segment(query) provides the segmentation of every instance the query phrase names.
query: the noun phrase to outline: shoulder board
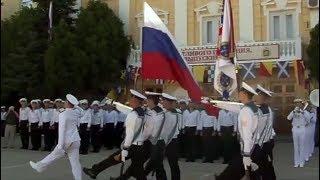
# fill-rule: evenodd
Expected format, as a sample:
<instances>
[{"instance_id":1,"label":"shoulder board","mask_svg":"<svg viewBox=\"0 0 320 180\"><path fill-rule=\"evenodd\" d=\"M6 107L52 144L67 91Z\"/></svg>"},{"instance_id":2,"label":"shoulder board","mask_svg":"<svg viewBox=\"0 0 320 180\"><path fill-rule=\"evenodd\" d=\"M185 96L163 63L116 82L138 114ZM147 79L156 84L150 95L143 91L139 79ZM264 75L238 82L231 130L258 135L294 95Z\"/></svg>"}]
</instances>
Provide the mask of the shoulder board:
<instances>
[{"instance_id":1,"label":"shoulder board","mask_svg":"<svg viewBox=\"0 0 320 180\"><path fill-rule=\"evenodd\" d=\"M145 112L145 110L141 107L137 107L139 108L136 108L132 111L135 111L138 115L139 116L144 116Z\"/></svg>"},{"instance_id":2,"label":"shoulder board","mask_svg":"<svg viewBox=\"0 0 320 180\"><path fill-rule=\"evenodd\" d=\"M260 106L259 109L261 110L263 114L267 114L271 112L269 112L269 107L266 105L264 104Z\"/></svg>"},{"instance_id":3,"label":"shoulder board","mask_svg":"<svg viewBox=\"0 0 320 180\"><path fill-rule=\"evenodd\" d=\"M249 103L244 106L249 108L254 112L252 113L257 113L258 111L258 107L252 102Z\"/></svg>"},{"instance_id":4,"label":"shoulder board","mask_svg":"<svg viewBox=\"0 0 320 180\"><path fill-rule=\"evenodd\" d=\"M163 110L158 106L157 106L153 108L154 111L158 113L162 112Z\"/></svg>"}]
</instances>

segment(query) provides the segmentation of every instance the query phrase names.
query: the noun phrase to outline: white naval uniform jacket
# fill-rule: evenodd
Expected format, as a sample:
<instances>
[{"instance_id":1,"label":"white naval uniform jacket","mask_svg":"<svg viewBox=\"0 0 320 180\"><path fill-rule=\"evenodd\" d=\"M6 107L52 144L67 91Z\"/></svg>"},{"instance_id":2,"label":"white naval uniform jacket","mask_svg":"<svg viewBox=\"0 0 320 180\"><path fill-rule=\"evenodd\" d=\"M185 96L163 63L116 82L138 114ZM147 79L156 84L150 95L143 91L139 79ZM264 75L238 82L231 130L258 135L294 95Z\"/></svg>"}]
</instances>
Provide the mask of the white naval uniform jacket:
<instances>
[{"instance_id":1,"label":"white naval uniform jacket","mask_svg":"<svg viewBox=\"0 0 320 180\"><path fill-rule=\"evenodd\" d=\"M197 130L200 130L199 123L200 114L199 110L194 110L191 112L185 117L184 122L186 127L196 127Z\"/></svg>"},{"instance_id":2,"label":"white naval uniform jacket","mask_svg":"<svg viewBox=\"0 0 320 180\"><path fill-rule=\"evenodd\" d=\"M103 128L103 112L100 108L98 111L99 112L94 112L93 108L91 111L91 125L100 125L100 128Z\"/></svg>"},{"instance_id":3,"label":"white naval uniform jacket","mask_svg":"<svg viewBox=\"0 0 320 180\"><path fill-rule=\"evenodd\" d=\"M24 107L26 108L20 108L19 111L19 122L22 120L28 120L29 114L29 112L32 110L28 107Z\"/></svg>"},{"instance_id":4,"label":"white naval uniform jacket","mask_svg":"<svg viewBox=\"0 0 320 180\"><path fill-rule=\"evenodd\" d=\"M288 114L287 119L292 121L292 126L295 127L304 127L308 124L310 123L310 114L305 110L304 109L303 113L295 112L295 110L294 110L292 111L291 111L289 115Z\"/></svg>"},{"instance_id":5,"label":"white naval uniform jacket","mask_svg":"<svg viewBox=\"0 0 320 180\"><path fill-rule=\"evenodd\" d=\"M183 124L183 128L185 128L186 124L186 121L188 117L190 114L189 110L187 109L185 109L182 113L182 119L183 123L181 124Z\"/></svg>"},{"instance_id":6,"label":"white naval uniform jacket","mask_svg":"<svg viewBox=\"0 0 320 180\"><path fill-rule=\"evenodd\" d=\"M209 127L214 127L214 121L216 120L214 116L209 116L205 110L202 110L200 113L200 117L198 122L197 127L199 127L199 130L203 130L201 129Z\"/></svg>"},{"instance_id":7,"label":"white naval uniform jacket","mask_svg":"<svg viewBox=\"0 0 320 180\"><path fill-rule=\"evenodd\" d=\"M1 121L5 121L6 120L6 116L7 112L1 112Z\"/></svg>"},{"instance_id":8,"label":"white naval uniform jacket","mask_svg":"<svg viewBox=\"0 0 320 180\"><path fill-rule=\"evenodd\" d=\"M263 143L265 143L271 140L275 135L275 133L273 127L273 112L270 107L266 104L261 104L259 108L261 109L262 113L261 119L265 120L266 121L266 125L265 130L262 134L261 136L261 140L260 144Z\"/></svg>"},{"instance_id":9,"label":"white naval uniform jacket","mask_svg":"<svg viewBox=\"0 0 320 180\"><path fill-rule=\"evenodd\" d=\"M222 126L224 126L228 127L233 126L233 131L236 132L237 130L237 123L238 119L237 118L237 114L235 112L227 111L223 109L222 108L219 112L217 123L217 131L219 131L220 133L221 127Z\"/></svg>"},{"instance_id":10,"label":"white naval uniform jacket","mask_svg":"<svg viewBox=\"0 0 320 180\"><path fill-rule=\"evenodd\" d=\"M38 126L41 126L42 124L40 120L41 116L41 113L39 109L35 109L37 110L30 110L28 114L29 125L31 125L31 123L39 123Z\"/></svg>"},{"instance_id":11,"label":"white naval uniform jacket","mask_svg":"<svg viewBox=\"0 0 320 180\"><path fill-rule=\"evenodd\" d=\"M166 146L167 145L171 142L172 139L177 138L177 137L179 133L179 121L181 124L182 118L181 120L181 115L178 114L174 108L172 111L166 110L165 111L164 117L165 119L161 133L161 137L165 142Z\"/></svg>"},{"instance_id":12,"label":"white naval uniform jacket","mask_svg":"<svg viewBox=\"0 0 320 180\"><path fill-rule=\"evenodd\" d=\"M145 121L143 133L144 140L150 140L150 142L154 145L156 144L158 140L162 140L163 138L160 136L164 121L164 114L163 109L158 106L156 106L152 109L147 108L146 112L145 113L145 117L144 119Z\"/></svg>"},{"instance_id":13,"label":"white naval uniform jacket","mask_svg":"<svg viewBox=\"0 0 320 180\"><path fill-rule=\"evenodd\" d=\"M91 117L92 119L91 114L91 109L87 108L89 109L84 110L81 112L82 116L80 118L80 124L85 123L87 123L87 127L90 128L91 124Z\"/></svg>"},{"instance_id":14,"label":"white naval uniform jacket","mask_svg":"<svg viewBox=\"0 0 320 180\"><path fill-rule=\"evenodd\" d=\"M43 109L42 113L41 114L41 119L40 117L41 124L49 122L52 122L53 114L54 110L50 108L46 109Z\"/></svg>"},{"instance_id":15,"label":"white naval uniform jacket","mask_svg":"<svg viewBox=\"0 0 320 180\"><path fill-rule=\"evenodd\" d=\"M80 117L79 110L78 110L74 108L66 108L66 110L59 114L59 119L58 138L58 142L57 146L59 149L63 149L65 150L74 142L79 141L81 140L79 135L77 127L79 118Z\"/></svg>"},{"instance_id":16,"label":"white naval uniform jacket","mask_svg":"<svg viewBox=\"0 0 320 180\"><path fill-rule=\"evenodd\" d=\"M140 107L133 109L127 116L127 117L125 121L125 132L126 134L123 143L123 148L128 148L132 145L142 145L144 140L143 134L144 118L144 109L141 107Z\"/></svg>"},{"instance_id":17,"label":"white naval uniform jacket","mask_svg":"<svg viewBox=\"0 0 320 180\"><path fill-rule=\"evenodd\" d=\"M249 106L245 105L246 106L242 107L239 113L238 120L238 130L240 135L241 141L241 148L243 156L250 156L254 146L255 141L254 138L254 132L256 131L258 123L258 116L257 112L254 112ZM252 102L251 102L247 104L254 103Z\"/></svg>"}]
</instances>

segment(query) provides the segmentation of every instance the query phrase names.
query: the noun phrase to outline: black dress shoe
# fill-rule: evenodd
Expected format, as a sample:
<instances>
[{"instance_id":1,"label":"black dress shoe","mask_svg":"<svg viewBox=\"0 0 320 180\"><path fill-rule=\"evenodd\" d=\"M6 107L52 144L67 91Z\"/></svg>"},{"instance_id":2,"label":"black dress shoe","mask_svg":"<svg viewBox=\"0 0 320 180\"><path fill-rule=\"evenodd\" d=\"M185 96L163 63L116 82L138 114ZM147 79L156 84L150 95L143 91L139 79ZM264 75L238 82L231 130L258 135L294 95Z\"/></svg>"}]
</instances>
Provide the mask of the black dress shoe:
<instances>
[{"instance_id":1,"label":"black dress shoe","mask_svg":"<svg viewBox=\"0 0 320 180\"><path fill-rule=\"evenodd\" d=\"M85 155L89 154L87 153L89 152L80 152L80 154Z\"/></svg>"},{"instance_id":2,"label":"black dress shoe","mask_svg":"<svg viewBox=\"0 0 320 180\"><path fill-rule=\"evenodd\" d=\"M96 175L97 176L93 171L93 170L89 168L85 168L84 166L83 171L83 172L91 178L94 179L96 179Z\"/></svg>"},{"instance_id":3,"label":"black dress shoe","mask_svg":"<svg viewBox=\"0 0 320 180\"><path fill-rule=\"evenodd\" d=\"M228 164L228 162L227 161L223 161L222 164Z\"/></svg>"},{"instance_id":4,"label":"black dress shoe","mask_svg":"<svg viewBox=\"0 0 320 180\"><path fill-rule=\"evenodd\" d=\"M202 163L213 163L213 160L203 160Z\"/></svg>"}]
</instances>

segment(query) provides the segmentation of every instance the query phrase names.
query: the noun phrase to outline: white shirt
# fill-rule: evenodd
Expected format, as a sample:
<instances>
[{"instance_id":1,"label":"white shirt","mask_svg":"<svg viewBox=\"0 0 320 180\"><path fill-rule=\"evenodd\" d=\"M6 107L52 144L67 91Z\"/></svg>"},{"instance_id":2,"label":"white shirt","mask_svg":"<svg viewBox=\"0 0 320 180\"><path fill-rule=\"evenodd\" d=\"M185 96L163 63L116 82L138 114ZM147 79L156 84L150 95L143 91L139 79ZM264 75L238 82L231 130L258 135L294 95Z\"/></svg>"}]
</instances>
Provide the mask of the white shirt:
<instances>
[{"instance_id":1,"label":"white shirt","mask_svg":"<svg viewBox=\"0 0 320 180\"><path fill-rule=\"evenodd\" d=\"M205 110L203 110L200 112L200 116L197 127L198 127L198 130L202 130L204 128L210 127L214 127L214 121L216 121L216 118L213 116L209 116Z\"/></svg>"},{"instance_id":2,"label":"white shirt","mask_svg":"<svg viewBox=\"0 0 320 180\"><path fill-rule=\"evenodd\" d=\"M250 107L245 106L240 110L238 118L238 128L240 135L242 143L242 148L241 148L244 155L251 155L251 150L253 149L254 143L254 138L253 136L255 131L257 127L258 122L258 118L257 114L252 111Z\"/></svg>"},{"instance_id":3,"label":"white shirt","mask_svg":"<svg viewBox=\"0 0 320 180\"><path fill-rule=\"evenodd\" d=\"M196 127L198 123L200 116L200 112L197 110L193 110L195 111L190 112L190 114L186 116L184 116L185 120L184 118L185 126L188 127Z\"/></svg>"},{"instance_id":4,"label":"white shirt","mask_svg":"<svg viewBox=\"0 0 320 180\"><path fill-rule=\"evenodd\" d=\"M91 125L100 125L101 128L103 128L103 112L100 108L98 111L99 112L94 112L94 110L91 110Z\"/></svg>"},{"instance_id":5,"label":"white shirt","mask_svg":"<svg viewBox=\"0 0 320 180\"><path fill-rule=\"evenodd\" d=\"M42 123L44 123L51 122L53 117L53 109L49 108L47 109L43 109L42 114L41 112L41 117L40 119Z\"/></svg>"},{"instance_id":6,"label":"white shirt","mask_svg":"<svg viewBox=\"0 0 320 180\"><path fill-rule=\"evenodd\" d=\"M164 121L164 114L163 110L159 107L155 107L158 109L151 109L147 108L145 115L145 121L143 133L144 139L145 140L149 139L150 140L152 144L157 144L155 143L159 140L157 139L164 139L161 137L161 133Z\"/></svg>"},{"instance_id":7,"label":"white shirt","mask_svg":"<svg viewBox=\"0 0 320 180\"><path fill-rule=\"evenodd\" d=\"M143 143L144 140L142 128L141 129L139 128L142 126L140 125L144 126L144 121L142 116L139 116L136 110L133 110L128 114L126 119L125 122L125 131L126 137L125 135L123 146L127 148L131 146L132 144L139 145L136 143ZM135 140L134 138L135 134L136 136ZM138 132L139 130L140 129L140 131L141 132ZM136 134L137 133L139 134L136 135Z\"/></svg>"},{"instance_id":8,"label":"white shirt","mask_svg":"<svg viewBox=\"0 0 320 180\"><path fill-rule=\"evenodd\" d=\"M305 127L310 121L310 117L309 113L305 110L304 109L303 113L294 112L294 111L295 110L291 111L289 115L287 117L288 120L292 121L292 126L295 127L300 126Z\"/></svg>"},{"instance_id":9,"label":"white shirt","mask_svg":"<svg viewBox=\"0 0 320 180\"><path fill-rule=\"evenodd\" d=\"M50 124L51 127L54 123L58 123L59 121L59 116L60 112L59 109L53 109L53 111L52 115L53 113L52 118Z\"/></svg>"},{"instance_id":10,"label":"white shirt","mask_svg":"<svg viewBox=\"0 0 320 180\"><path fill-rule=\"evenodd\" d=\"M88 108L89 109L84 110L81 112L82 114L80 119L80 123L87 123L87 127L90 128L91 124L91 120L92 122L91 118L92 118L91 114L93 112L91 112L92 110Z\"/></svg>"},{"instance_id":11,"label":"white shirt","mask_svg":"<svg viewBox=\"0 0 320 180\"><path fill-rule=\"evenodd\" d=\"M170 143L172 139L176 138L179 133L179 121L181 121L181 115L179 118L179 113L176 113L171 111L165 110L165 114L164 115L165 119L161 133L160 137L164 140L166 144L168 144Z\"/></svg>"},{"instance_id":12,"label":"white shirt","mask_svg":"<svg viewBox=\"0 0 320 180\"><path fill-rule=\"evenodd\" d=\"M188 109L185 109L182 113L183 129L186 125L185 126L186 122L186 121L190 113Z\"/></svg>"},{"instance_id":13,"label":"white shirt","mask_svg":"<svg viewBox=\"0 0 320 180\"><path fill-rule=\"evenodd\" d=\"M35 109L37 110L30 110L28 116L29 124L34 123L38 123L39 121L39 126L43 125L42 124L41 120L40 122L41 114L39 110L40 109Z\"/></svg>"},{"instance_id":14,"label":"white shirt","mask_svg":"<svg viewBox=\"0 0 320 180\"><path fill-rule=\"evenodd\" d=\"M57 147L64 149L68 148L72 142L80 141L80 138L77 127L78 123L78 120L80 116L79 111L75 109L67 108L66 110L59 114L59 128L58 142Z\"/></svg>"},{"instance_id":15,"label":"white shirt","mask_svg":"<svg viewBox=\"0 0 320 180\"><path fill-rule=\"evenodd\" d=\"M7 112L1 112L1 120L4 121L6 120L6 116Z\"/></svg>"},{"instance_id":16,"label":"white shirt","mask_svg":"<svg viewBox=\"0 0 320 180\"><path fill-rule=\"evenodd\" d=\"M121 112L119 112L118 115L118 122L125 122L127 115Z\"/></svg>"},{"instance_id":17,"label":"white shirt","mask_svg":"<svg viewBox=\"0 0 320 180\"><path fill-rule=\"evenodd\" d=\"M29 112L30 111L32 110L28 107L24 107L26 108L20 108L19 111L19 121L24 120L28 120Z\"/></svg>"},{"instance_id":18,"label":"white shirt","mask_svg":"<svg viewBox=\"0 0 320 180\"><path fill-rule=\"evenodd\" d=\"M238 119L237 118L237 114L233 112L224 110L223 109L219 111L217 129L219 131L221 130L221 126L223 126L228 127L233 126L234 132L236 132L237 128L237 123Z\"/></svg>"},{"instance_id":19,"label":"white shirt","mask_svg":"<svg viewBox=\"0 0 320 180\"><path fill-rule=\"evenodd\" d=\"M104 123L114 123L112 124L116 125L118 117L118 112L114 110L113 110L109 112L106 112L105 116L105 120Z\"/></svg>"}]
</instances>

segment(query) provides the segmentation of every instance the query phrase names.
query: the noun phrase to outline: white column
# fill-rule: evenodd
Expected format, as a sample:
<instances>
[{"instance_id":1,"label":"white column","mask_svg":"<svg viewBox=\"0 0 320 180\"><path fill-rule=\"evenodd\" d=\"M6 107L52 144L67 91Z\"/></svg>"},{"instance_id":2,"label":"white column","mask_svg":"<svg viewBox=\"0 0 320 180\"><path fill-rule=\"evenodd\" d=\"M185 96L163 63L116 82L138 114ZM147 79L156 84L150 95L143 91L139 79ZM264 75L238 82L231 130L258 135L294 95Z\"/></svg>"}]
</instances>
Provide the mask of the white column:
<instances>
[{"instance_id":1,"label":"white column","mask_svg":"<svg viewBox=\"0 0 320 180\"><path fill-rule=\"evenodd\" d=\"M119 17L122 21L124 24L124 33L127 35L129 31L129 21L130 5L130 0L119 0Z\"/></svg>"},{"instance_id":2,"label":"white column","mask_svg":"<svg viewBox=\"0 0 320 180\"><path fill-rule=\"evenodd\" d=\"M253 17L254 19L253 10L253 0L239 0L239 25L240 41L254 41L254 36L253 29L254 31L253 22Z\"/></svg>"},{"instance_id":3,"label":"white column","mask_svg":"<svg viewBox=\"0 0 320 180\"><path fill-rule=\"evenodd\" d=\"M176 38L179 45L182 46L186 46L187 44L187 0L175 0L175 5L174 3L175 11L175 38Z\"/></svg>"},{"instance_id":4,"label":"white column","mask_svg":"<svg viewBox=\"0 0 320 180\"><path fill-rule=\"evenodd\" d=\"M317 9L310 9L310 28L312 28L316 26L319 21L319 13L318 15L319 11L319 8L315 8Z\"/></svg>"}]
</instances>

